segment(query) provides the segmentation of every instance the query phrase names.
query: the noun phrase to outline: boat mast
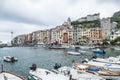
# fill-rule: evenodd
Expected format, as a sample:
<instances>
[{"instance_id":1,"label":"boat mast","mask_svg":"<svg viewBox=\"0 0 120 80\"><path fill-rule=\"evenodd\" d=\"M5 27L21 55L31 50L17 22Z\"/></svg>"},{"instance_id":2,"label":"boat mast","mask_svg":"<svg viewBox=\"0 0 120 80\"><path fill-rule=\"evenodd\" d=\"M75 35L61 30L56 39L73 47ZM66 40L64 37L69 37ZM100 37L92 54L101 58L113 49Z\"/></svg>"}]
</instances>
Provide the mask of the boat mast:
<instances>
[{"instance_id":1,"label":"boat mast","mask_svg":"<svg viewBox=\"0 0 120 80\"><path fill-rule=\"evenodd\" d=\"M13 34L14 34L12 30L11 32L11 45L13 42Z\"/></svg>"},{"instance_id":2,"label":"boat mast","mask_svg":"<svg viewBox=\"0 0 120 80\"><path fill-rule=\"evenodd\" d=\"M0 67L0 73L3 72L3 64L1 64Z\"/></svg>"}]
</instances>

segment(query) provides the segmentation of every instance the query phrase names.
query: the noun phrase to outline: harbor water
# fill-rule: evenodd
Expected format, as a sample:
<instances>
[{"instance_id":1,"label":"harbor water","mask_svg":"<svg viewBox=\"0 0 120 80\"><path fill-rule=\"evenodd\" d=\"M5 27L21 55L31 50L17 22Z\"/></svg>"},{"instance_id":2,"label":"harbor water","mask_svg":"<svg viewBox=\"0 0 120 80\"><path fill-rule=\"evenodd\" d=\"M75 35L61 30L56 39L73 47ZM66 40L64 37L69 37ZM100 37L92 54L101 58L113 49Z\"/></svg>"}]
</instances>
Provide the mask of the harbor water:
<instances>
[{"instance_id":1,"label":"harbor water","mask_svg":"<svg viewBox=\"0 0 120 80\"><path fill-rule=\"evenodd\" d=\"M42 47L7 47L3 48L0 48L0 64L3 64L4 68L4 70L12 72L22 76L27 79L28 74L29 70L30 67L33 63L37 65L37 67L41 68L52 69L55 63L58 63L62 65L63 66L72 66L72 62L73 60L79 62L84 59L86 58L90 59L91 58L93 54L92 54L90 50L89 53L83 54L82 54L79 56L67 55L65 50L63 49L46 49ZM105 57L112 56L116 56L120 55L120 51L115 50L110 48L105 48L106 54L102 55L98 55L98 57ZM3 59L4 56L14 56L18 58L18 61L13 63L4 62Z\"/></svg>"}]
</instances>

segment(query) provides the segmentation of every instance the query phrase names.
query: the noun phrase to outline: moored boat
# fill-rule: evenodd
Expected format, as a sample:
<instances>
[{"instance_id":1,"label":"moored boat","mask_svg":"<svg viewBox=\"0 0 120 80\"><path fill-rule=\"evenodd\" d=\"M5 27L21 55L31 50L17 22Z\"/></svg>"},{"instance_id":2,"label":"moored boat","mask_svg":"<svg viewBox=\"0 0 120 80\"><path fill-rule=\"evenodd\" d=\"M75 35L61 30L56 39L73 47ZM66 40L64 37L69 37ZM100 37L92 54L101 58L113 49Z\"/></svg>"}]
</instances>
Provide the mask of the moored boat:
<instances>
[{"instance_id":1,"label":"moored boat","mask_svg":"<svg viewBox=\"0 0 120 80\"><path fill-rule=\"evenodd\" d=\"M81 48L78 46L71 45L66 49L69 50L77 50Z\"/></svg>"},{"instance_id":2,"label":"moored boat","mask_svg":"<svg viewBox=\"0 0 120 80\"><path fill-rule=\"evenodd\" d=\"M80 52L82 54L88 54L89 52L84 50L80 50L77 52Z\"/></svg>"},{"instance_id":3,"label":"moored boat","mask_svg":"<svg viewBox=\"0 0 120 80\"><path fill-rule=\"evenodd\" d=\"M89 64L75 63L74 62L74 67L81 70L86 71L90 73L98 75L107 79L111 79L118 80L120 79L120 74L116 72L106 69L102 67L94 66ZM96 63L96 65L97 65L97 64Z\"/></svg>"},{"instance_id":4,"label":"moored boat","mask_svg":"<svg viewBox=\"0 0 120 80\"><path fill-rule=\"evenodd\" d=\"M79 52L71 51L67 51L67 54L72 55L80 56L79 55L81 54Z\"/></svg>"},{"instance_id":5,"label":"moored boat","mask_svg":"<svg viewBox=\"0 0 120 80\"><path fill-rule=\"evenodd\" d=\"M54 72L47 69L37 68L35 64L31 67L31 70L29 72L28 80L69 80L69 77L63 76L65 75L58 74Z\"/></svg>"},{"instance_id":6,"label":"moored boat","mask_svg":"<svg viewBox=\"0 0 120 80\"><path fill-rule=\"evenodd\" d=\"M0 72L0 80L26 80L24 78L16 74L6 71L3 70L3 66L1 66L2 70Z\"/></svg>"},{"instance_id":7,"label":"moored boat","mask_svg":"<svg viewBox=\"0 0 120 80\"><path fill-rule=\"evenodd\" d=\"M105 63L116 64L120 65L120 58L118 57L111 57L107 58L104 58L106 59L100 58L92 59L92 61L97 62Z\"/></svg>"},{"instance_id":8,"label":"moored boat","mask_svg":"<svg viewBox=\"0 0 120 80\"><path fill-rule=\"evenodd\" d=\"M3 59L4 61L9 62L13 62L18 61L18 59L12 56L4 56Z\"/></svg>"},{"instance_id":9,"label":"moored boat","mask_svg":"<svg viewBox=\"0 0 120 80\"><path fill-rule=\"evenodd\" d=\"M115 50L120 50L120 47L114 47Z\"/></svg>"},{"instance_id":10,"label":"moored boat","mask_svg":"<svg viewBox=\"0 0 120 80\"><path fill-rule=\"evenodd\" d=\"M93 53L98 54L105 54L105 51L104 50L100 50L99 48L97 49L92 50Z\"/></svg>"},{"instance_id":11,"label":"moored boat","mask_svg":"<svg viewBox=\"0 0 120 80\"><path fill-rule=\"evenodd\" d=\"M120 73L120 65L116 64L106 63L97 62L93 61L88 61L87 64L96 66L103 67L109 70L114 71Z\"/></svg>"},{"instance_id":12,"label":"moored boat","mask_svg":"<svg viewBox=\"0 0 120 80\"><path fill-rule=\"evenodd\" d=\"M26 80L22 77L17 75L10 72L4 71L0 73L0 80Z\"/></svg>"},{"instance_id":13,"label":"moored boat","mask_svg":"<svg viewBox=\"0 0 120 80\"><path fill-rule=\"evenodd\" d=\"M71 75L72 77L71 76L72 80L105 80L105 79L97 75L92 74L81 70L78 70L74 68L66 66L62 67L61 67L56 70L53 70L59 74L61 74L68 77Z\"/></svg>"},{"instance_id":14,"label":"moored boat","mask_svg":"<svg viewBox=\"0 0 120 80\"><path fill-rule=\"evenodd\" d=\"M83 50L89 50L91 48L88 46L80 46L80 49Z\"/></svg>"}]
</instances>

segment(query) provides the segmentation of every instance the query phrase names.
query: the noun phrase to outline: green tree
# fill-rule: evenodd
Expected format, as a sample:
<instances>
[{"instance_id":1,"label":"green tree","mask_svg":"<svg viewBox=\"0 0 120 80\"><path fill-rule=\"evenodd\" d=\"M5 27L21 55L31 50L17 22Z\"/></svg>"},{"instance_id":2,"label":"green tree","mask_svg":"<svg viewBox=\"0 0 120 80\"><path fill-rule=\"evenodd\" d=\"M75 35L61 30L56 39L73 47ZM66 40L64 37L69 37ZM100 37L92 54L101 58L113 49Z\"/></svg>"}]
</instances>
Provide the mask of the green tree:
<instances>
[{"instance_id":1,"label":"green tree","mask_svg":"<svg viewBox=\"0 0 120 80\"><path fill-rule=\"evenodd\" d=\"M112 39L110 43L113 45L117 43L118 42L120 42L120 36L118 37L113 40Z\"/></svg>"},{"instance_id":2,"label":"green tree","mask_svg":"<svg viewBox=\"0 0 120 80\"><path fill-rule=\"evenodd\" d=\"M102 45L108 45L109 44L107 39L105 39L102 41Z\"/></svg>"}]
</instances>

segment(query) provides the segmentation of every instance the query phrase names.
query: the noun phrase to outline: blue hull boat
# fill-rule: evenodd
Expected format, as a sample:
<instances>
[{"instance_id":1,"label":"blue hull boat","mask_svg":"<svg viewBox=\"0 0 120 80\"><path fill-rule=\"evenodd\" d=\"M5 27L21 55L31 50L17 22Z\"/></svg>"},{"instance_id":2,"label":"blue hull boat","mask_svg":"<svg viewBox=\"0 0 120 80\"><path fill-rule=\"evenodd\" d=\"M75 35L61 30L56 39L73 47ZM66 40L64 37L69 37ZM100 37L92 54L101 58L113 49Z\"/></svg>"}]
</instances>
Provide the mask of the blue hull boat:
<instances>
[{"instance_id":1,"label":"blue hull boat","mask_svg":"<svg viewBox=\"0 0 120 80\"><path fill-rule=\"evenodd\" d=\"M96 54L105 54L105 51L103 50L98 49L91 51Z\"/></svg>"}]
</instances>

